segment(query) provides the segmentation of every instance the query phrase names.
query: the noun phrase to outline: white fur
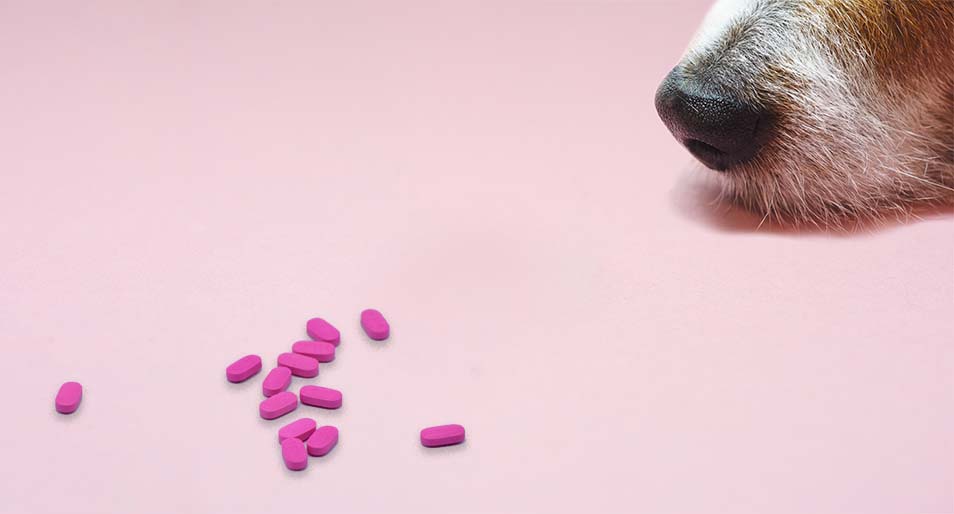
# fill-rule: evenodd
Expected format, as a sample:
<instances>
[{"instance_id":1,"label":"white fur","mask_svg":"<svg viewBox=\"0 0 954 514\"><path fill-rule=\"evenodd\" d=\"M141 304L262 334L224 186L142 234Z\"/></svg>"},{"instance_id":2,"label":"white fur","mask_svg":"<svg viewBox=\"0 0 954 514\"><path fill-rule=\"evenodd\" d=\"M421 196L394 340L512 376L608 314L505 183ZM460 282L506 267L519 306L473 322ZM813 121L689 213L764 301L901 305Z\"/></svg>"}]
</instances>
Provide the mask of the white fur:
<instances>
[{"instance_id":1,"label":"white fur","mask_svg":"<svg viewBox=\"0 0 954 514\"><path fill-rule=\"evenodd\" d=\"M685 69L717 65L728 71L718 86L731 89L744 99L761 105L782 103L794 107L779 124L777 135L754 160L719 175L726 196L768 217L820 224L836 224L846 217L873 217L889 209L905 213L912 202L951 202L954 195L954 166L941 160L930 134L938 134L937 121L925 114L942 108L944 80L925 79L900 91L887 84L872 79L871 57L849 35L851 30L833 30L832 22L816 9L805 8L811 0L719 0L712 8L683 58ZM736 49L724 40L732 27L753 27L752 40ZM805 87L793 88L787 83L772 83L779 70L799 80ZM832 55L831 44L842 49L845 55ZM720 52L720 58L709 65L713 52Z\"/></svg>"}]
</instances>

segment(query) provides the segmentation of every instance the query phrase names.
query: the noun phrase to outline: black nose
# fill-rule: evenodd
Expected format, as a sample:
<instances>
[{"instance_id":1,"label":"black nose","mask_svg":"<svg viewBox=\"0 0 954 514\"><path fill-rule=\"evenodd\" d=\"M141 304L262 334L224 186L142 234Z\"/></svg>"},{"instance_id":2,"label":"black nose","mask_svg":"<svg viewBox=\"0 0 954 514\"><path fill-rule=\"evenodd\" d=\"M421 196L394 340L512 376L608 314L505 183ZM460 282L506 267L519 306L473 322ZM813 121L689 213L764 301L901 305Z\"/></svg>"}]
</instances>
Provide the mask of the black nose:
<instances>
[{"instance_id":1,"label":"black nose","mask_svg":"<svg viewBox=\"0 0 954 514\"><path fill-rule=\"evenodd\" d=\"M767 110L756 107L726 94L707 92L703 84L684 78L676 69L667 76L657 91L655 101L658 114L675 137L697 158L709 168L721 171L754 158L769 136L771 120Z\"/></svg>"}]
</instances>

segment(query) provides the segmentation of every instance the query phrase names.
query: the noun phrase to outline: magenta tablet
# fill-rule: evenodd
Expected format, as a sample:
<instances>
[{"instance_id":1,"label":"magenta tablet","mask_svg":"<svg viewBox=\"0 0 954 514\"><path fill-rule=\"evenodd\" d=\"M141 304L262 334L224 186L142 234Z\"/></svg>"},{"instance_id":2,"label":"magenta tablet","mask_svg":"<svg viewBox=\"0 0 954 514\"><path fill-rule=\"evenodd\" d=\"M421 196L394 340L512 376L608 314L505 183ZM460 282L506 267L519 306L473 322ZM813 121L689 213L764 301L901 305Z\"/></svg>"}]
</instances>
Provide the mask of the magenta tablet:
<instances>
[{"instance_id":1,"label":"magenta tablet","mask_svg":"<svg viewBox=\"0 0 954 514\"><path fill-rule=\"evenodd\" d=\"M324 341L298 341L292 345L292 352L314 358L323 363L333 361L335 357L335 345Z\"/></svg>"},{"instance_id":2,"label":"magenta tablet","mask_svg":"<svg viewBox=\"0 0 954 514\"><path fill-rule=\"evenodd\" d=\"M77 410L82 398L82 386L77 382L68 381L62 384L55 398L55 407L56 411L62 414L71 414Z\"/></svg>"},{"instance_id":3,"label":"magenta tablet","mask_svg":"<svg viewBox=\"0 0 954 514\"><path fill-rule=\"evenodd\" d=\"M269 397L286 390L290 384L292 373L289 368L283 366L279 366L272 369L265 378L262 384L262 389L264 396Z\"/></svg>"},{"instance_id":4,"label":"magenta tablet","mask_svg":"<svg viewBox=\"0 0 954 514\"><path fill-rule=\"evenodd\" d=\"M329 409L338 409L342 404L342 393L334 389L312 385L306 385L301 388L299 392L302 404Z\"/></svg>"},{"instance_id":5,"label":"magenta tablet","mask_svg":"<svg viewBox=\"0 0 954 514\"><path fill-rule=\"evenodd\" d=\"M281 443L283 459L286 466L289 470L297 471L304 470L307 466L308 457L304 442L296 438L288 438Z\"/></svg>"},{"instance_id":6,"label":"magenta tablet","mask_svg":"<svg viewBox=\"0 0 954 514\"><path fill-rule=\"evenodd\" d=\"M311 378L319 375L319 363L317 359L303 355L292 353L284 353L278 356L278 365L285 367L290 369L293 375L306 378Z\"/></svg>"},{"instance_id":7,"label":"magenta tablet","mask_svg":"<svg viewBox=\"0 0 954 514\"><path fill-rule=\"evenodd\" d=\"M270 420L275 419L295 410L298 404L298 399L294 393L285 391L276 394L264 400L260 404L260 414L262 418Z\"/></svg>"},{"instance_id":8,"label":"magenta tablet","mask_svg":"<svg viewBox=\"0 0 954 514\"><path fill-rule=\"evenodd\" d=\"M301 418L282 427L278 432L279 442L282 442L289 437L296 438L302 441L306 441L316 429L316 423L313 419L307 418Z\"/></svg>"},{"instance_id":9,"label":"magenta tablet","mask_svg":"<svg viewBox=\"0 0 954 514\"><path fill-rule=\"evenodd\" d=\"M236 383L244 381L258 373L262 368L262 363L261 358L257 355L246 355L233 363L227 367L226 372L227 379L231 382Z\"/></svg>"},{"instance_id":10,"label":"magenta tablet","mask_svg":"<svg viewBox=\"0 0 954 514\"><path fill-rule=\"evenodd\" d=\"M443 425L431 427L421 430L420 435L421 443L427 447L437 447L451 445L460 443L465 440L465 430L463 426L456 424Z\"/></svg>"},{"instance_id":11,"label":"magenta tablet","mask_svg":"<svg viewBox=\"0 0 954 514\"><path fill-rule=\"evenodd\" d=\"M320 318L313 318L306 323L306 331L308 336L315 340L325 341L334 344L336 347L340 341L340 333L336 328L326 321Z\"/></svg>"},{"instance_id":12,"label":"magenta tablet","mask_svg":"<svg viewBox=\"0 0 954 514\"><path fill-rule=\"evenodd\" d=\"M318 428L307 440L306 446L308 454L317 457L323 456L329 453L334 447L338 441L338 428L329 425Z\"/></svg>"},{"instance_id":13,"label":"magenta tablet","mask_svg":"<svg viewBox=\"0 0 954 514\"><path fill-rule=\"evenodd\" d=\"M383 340L389 338L389 325L387 321L381 313L374 309L367 309L361 312L360 321L362 327L368 336L374 340Z\"/></svg>"}]
</instances>

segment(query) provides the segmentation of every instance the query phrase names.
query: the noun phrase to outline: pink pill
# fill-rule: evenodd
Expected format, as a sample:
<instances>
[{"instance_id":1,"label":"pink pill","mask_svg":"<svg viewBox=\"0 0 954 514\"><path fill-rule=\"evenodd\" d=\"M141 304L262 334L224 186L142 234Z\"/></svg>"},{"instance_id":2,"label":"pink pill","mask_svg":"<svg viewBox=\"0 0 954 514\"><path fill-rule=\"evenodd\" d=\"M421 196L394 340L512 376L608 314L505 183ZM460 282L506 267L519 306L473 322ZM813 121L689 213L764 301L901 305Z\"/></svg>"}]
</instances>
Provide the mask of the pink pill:
<instances>
[{"instance_id":1,"label":"pink pill","mask_svg":"<svg viewBox=\"0 0 954 514\"><path fill-rule=\"evenodd\" d=\"M318 360L307 356L294 353L284 353L279 355L278 360L278 365L289 368L294 375L299 377L310 378L317 376L319 373L319 364Z\"/></svg>"},{"instance_id":2,"label":"pink pill","mask_svg":"<svg viewBox=\"0 0 954 514\"><path fill-rule=\"evenodd\" d=\"M337 390L320 386L306 385L301 388L299 392L303 404L313 406L329 409L338 409L342 404L342 393Z\"/></svg>"},{"instance_id":3,"label":"pink pill","mask_svg":"<svg viewBox=\"0 0 954 514\"><path fill-rule=\"evenodd\" d=\"M286 466L290 470L297 471L304 470L307 466L308 457L304 442L296 438L288 438L281 442L283 460Z\"/></svg>"},{"instance_id":4,"label":"pink pill","mask_svg":"<svg viewBox=\"0 0 954 514\"><path fill-rule=\"evenodd\" d=\"M294 393L285 391L276 394L266 399L260 403L260 414L262 418L270 420L275 419L295 410L298 404L298 399Z\"/></svg>"},{"instance_id":5,"label":"pink pill","mask_svg":"<svg viewBox=\"0 0 954 514\"><path fill-rule=\"evenodd\" d=\"M421 443L427 447L437 447L457 444L463 442L465 438L465 430L463 426L456 424L447 424L449 425L436 426L423 429L420 433Z\"/></svg>"},{"instance_id":6,"label":"pink pill","mask_svg":"<svg viewBox=\"0 0 954 514\"><path fill-rule=\"evenodd\" d=\"M307 440L306 446L308 454L317 457L323 456L329 453L334 447L338 441L339 432L337 428L329 425L318 428Z\"/></svg>"},{"instance_id":7,"label":"pink pill","mask_svg":"<svg viewBox=\"0 0 954 514\"><path fill-rule=\"evenodd\" d=\"M361 327L368 336L376 341L382 341L388 338L391 333L391 326L381 313L373 309L366 309L361 312Z\"/></svg>"},{"instance_id":8,"label":"pink pill","mask_svg":"<svg viewBox=\"0 0 954 514\"><path fill-rule=\"evenodd\" d=\"M326 321L320 318L313 318L306 323L306 331L308 336L315 340L325 341L334 344L336 347L340 341L340 333L336 328Z\"/></svg>"},{"instance_id":9,"label":"pink pill","mask_svg":"<svg viewBox=\"0 0 954 514\"><path fill-rule=\"evenodd\" d=\"M279 442L282 442L289 437L296 438L302 441L306 441L316 429L316 424L315 420L308 418L301 418L282 427L278 432Z\"/></svg>"},{"instance_id":10,"label":"pink pill","mask_svg":"<svg viewBox=\"0 0 954 514\"><path fill-rule=\"evenodd\" d=\"M314 358L323 363L333 361L335 357L335 345L324 341L299 341L293 344L292 349L294 353L303 355Z\"/></svg>"},{"instance_id":11,"label":"pink pill","mask_svg":"<svg viewBox=\"0 0 954 514\"><path fill-rule=\"evenodd\" d=\"M226 374L228 380L235 383L242 382L258 373L262 368L262 362L260 357L256 355L248 355L239 359L227 367Z\"/></svg>"},{"instance_id":12,"label":"pink pill","mask_svg":"<svg viewBox=\"0 0 954 514\"><path fill-rule=\"evenodd\" d=\"M62 414L71 414L77 410L82 398L82 386L77 382L68 381L62 384L55 398L55 407L56 411Z\"/></svg>"},{"instance_id":13,"label":"pink pill","mask_svg":"<svg viewBox=\"0 0 954 514\"><path fill-rule=\"evenodd\" d=\"M282 366L278 366L270 371L262 383L262 389L264 396L269 397L286 390L290 384L292 373L289 368Z\"/></svg>"}]
</instances>

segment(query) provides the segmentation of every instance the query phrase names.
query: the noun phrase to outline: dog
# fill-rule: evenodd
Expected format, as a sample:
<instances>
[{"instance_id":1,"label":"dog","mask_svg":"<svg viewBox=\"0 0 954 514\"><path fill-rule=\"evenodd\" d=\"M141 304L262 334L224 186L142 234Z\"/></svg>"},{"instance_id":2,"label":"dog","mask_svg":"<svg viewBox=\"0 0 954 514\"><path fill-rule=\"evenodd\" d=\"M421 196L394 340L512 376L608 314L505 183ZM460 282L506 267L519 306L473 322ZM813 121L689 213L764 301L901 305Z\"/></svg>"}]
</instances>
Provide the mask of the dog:
<instances>
[{"instance_id":1,"label":"dog","mask_svg":"<svg viewBox=\"0 0 954 514\"><path fill-rule=\"evenodd\" d=\"M838 225L846 220L877 219L892 211L901 215L922 204L954 205L954 0L717 0L681 60L659 86L655 99L657 112L672 134L703 164L717 172L724 197L769 219L793 224Z\"/></svg>"}]
</instances>

